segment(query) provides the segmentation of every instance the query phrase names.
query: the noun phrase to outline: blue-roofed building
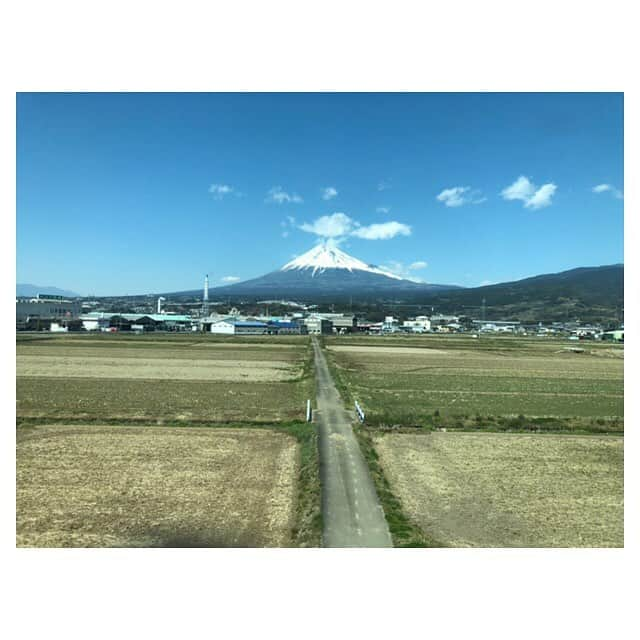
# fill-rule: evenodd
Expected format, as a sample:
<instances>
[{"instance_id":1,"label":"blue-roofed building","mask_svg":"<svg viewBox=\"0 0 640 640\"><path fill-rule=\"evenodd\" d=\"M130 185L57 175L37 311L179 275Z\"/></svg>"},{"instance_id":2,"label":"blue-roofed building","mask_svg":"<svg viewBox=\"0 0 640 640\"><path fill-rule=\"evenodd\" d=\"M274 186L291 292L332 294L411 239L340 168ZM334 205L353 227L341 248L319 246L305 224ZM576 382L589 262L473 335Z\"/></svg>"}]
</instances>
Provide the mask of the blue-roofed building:
<instances>
[{"instance_id":1,"label":"blue-roofed building","mask_svg":"<svg viewBox=\"0 0 640 640\"><path fill-rule=\"evenodd\" d=\"M240 321L233 318L226 319L212 322L210 326L210 332L214 333L236 335L260 335L269 333L269 324L258 321Z\"/></svg>"},{"instance_id":2,"label":"blue-roofed building","mask_svg":"<svg viewBox=\"0 0 640 640\"><path fill-rule=\"evenodd\" d=\"M308 334L307 328L304 324L290 321L273 321L268 323L269 329L269 333L280 335L285 335L287 334L292 335Z\"/></svg>"}]
</instances>

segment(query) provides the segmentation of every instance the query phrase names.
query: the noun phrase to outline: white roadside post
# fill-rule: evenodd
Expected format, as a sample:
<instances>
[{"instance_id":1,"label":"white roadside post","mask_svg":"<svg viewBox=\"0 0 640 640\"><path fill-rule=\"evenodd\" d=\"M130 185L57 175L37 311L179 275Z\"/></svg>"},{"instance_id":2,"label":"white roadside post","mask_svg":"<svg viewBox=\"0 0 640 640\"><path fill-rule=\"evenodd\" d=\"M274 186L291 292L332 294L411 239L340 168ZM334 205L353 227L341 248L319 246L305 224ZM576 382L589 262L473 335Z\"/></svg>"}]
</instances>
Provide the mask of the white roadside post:
<instances>
[{"instance_id":1,"label":"white roadside post","mask_svg":"<svg viewBox=\"0 0 640 640\"><path fill-rule=\"evenodd\" d=\"M306 416L307 422L311 422L312 420L312 414L311 401L309 398L307 401Z\"/></svg>"},{"instance_id":2,"label":"white roadside post","mask_svg":"<svg viewBox=\"0 0 640 640\"><path fill-rule=\"evenodd\" d=\"M364 412L357 401L355 401L355 404L356 412L361 423L364 423L365 419L365 414Z\"/></svg>"}]
</instances>

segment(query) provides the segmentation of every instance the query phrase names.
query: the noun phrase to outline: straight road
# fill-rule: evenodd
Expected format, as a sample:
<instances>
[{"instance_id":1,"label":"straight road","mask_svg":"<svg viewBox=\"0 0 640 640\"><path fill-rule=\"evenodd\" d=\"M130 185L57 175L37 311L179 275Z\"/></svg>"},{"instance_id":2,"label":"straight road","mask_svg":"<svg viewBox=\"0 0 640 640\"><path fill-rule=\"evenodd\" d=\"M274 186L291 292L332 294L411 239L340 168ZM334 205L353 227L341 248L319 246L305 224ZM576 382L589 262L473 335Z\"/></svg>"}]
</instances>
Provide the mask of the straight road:
<instances>
[{"instance_id":1,"label":"straight road","mask_svg":"<svg viewBox=\"0 0 640 640\"><path fill-rule=\"evenodd\" d=\"M328 368L325 357L318 344L317 339L313 338L313 343L317 381L317 402L319 430L320 470L323 490L322 495L322 505L324 525L323 542L324 547L392 547L392 542L387 523L366 464L351 426L353 416L346 411Z\"/></svg>"}]
</instances>

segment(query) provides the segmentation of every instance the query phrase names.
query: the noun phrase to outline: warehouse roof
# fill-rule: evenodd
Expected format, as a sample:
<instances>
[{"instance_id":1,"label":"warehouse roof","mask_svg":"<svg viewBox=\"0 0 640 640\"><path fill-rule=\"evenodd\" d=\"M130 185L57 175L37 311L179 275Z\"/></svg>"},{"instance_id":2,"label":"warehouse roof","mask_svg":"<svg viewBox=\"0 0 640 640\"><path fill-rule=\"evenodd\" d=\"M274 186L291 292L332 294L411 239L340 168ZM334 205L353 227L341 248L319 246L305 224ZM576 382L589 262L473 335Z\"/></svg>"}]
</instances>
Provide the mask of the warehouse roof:
<instances>
[{"instance_id":1,"label":"warehouse roof","mask_svg":"<svg viewBox=\"0 0 640 640\"><path fill-rule=\"evenodd\" d=\"M146 318L150 318L156 322L164 322L168 321L179 322L187 322L191 321L191 317L187 315L169 314L146 314L136 313L137 314L126 313L90 312L79 317L84 320L99 319L107 319L115 317L120 317L127 320L136 321Z\"/></svg>"},{"instance_id":2,"label":"warehouse roof","mask_svg":"<svg viewBox=\"0 0 640 640\"><path fill-rule=\"evenodd\" d=\"M145 314L145 316L139 316L142 317L151 317L154 321L159 322L173 321L176 322L186 322L191 321L191 317L187 315L169 314Z\"/></svg>"}]
</instances>

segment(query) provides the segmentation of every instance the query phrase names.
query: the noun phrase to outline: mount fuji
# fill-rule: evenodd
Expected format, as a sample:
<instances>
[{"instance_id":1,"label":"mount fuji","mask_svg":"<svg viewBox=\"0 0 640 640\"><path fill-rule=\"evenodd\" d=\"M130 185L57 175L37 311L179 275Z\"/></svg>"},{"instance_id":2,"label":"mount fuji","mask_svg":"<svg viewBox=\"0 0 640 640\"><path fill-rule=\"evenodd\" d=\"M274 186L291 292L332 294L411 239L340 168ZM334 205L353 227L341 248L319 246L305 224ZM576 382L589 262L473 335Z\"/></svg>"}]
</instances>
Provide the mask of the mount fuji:
<instances>
[{"instance_id":1,"label":"mount fuji","mask_svg":"<svg viewBox=\"0 0 640 640\"><path fill-rule=\"evenodd\" d=\"M309 298L315 297L346 296L361 298L368 298L410 293L428 293L461 288L453 285L428 284L403 278L380 267L366 263L329 244L321 244L290 261L280 269L257 278L211 290L211 295L237 295L267 297L289 297L293 296Z\"/></svg>"}]
</instances>

